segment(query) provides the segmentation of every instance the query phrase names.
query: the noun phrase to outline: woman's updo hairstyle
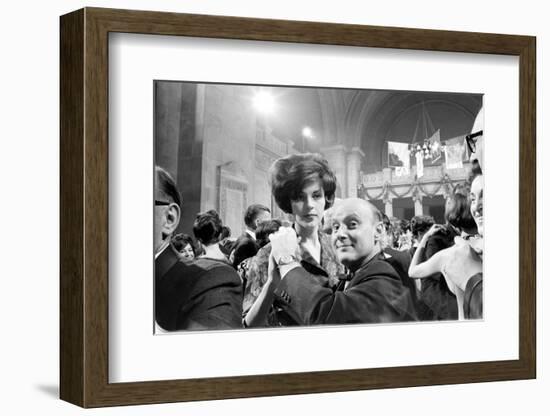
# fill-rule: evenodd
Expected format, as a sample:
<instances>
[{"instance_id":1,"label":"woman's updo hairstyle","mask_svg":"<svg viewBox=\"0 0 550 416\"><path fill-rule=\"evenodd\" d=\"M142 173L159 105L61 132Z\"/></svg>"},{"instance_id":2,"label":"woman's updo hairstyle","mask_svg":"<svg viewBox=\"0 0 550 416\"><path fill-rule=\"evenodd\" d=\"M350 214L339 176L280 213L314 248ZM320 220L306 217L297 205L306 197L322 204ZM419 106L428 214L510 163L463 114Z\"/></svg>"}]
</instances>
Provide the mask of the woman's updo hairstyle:
<instances>
[{"instance_id":1,"label":"woman's updo hairstyle","mask_svg":"<svg viewBox=\"0 0 550 416\"><path fill-rule=\"evenodd\" d=\"M207 246L211 245L219 241L223 225L218 213L214 210L210 210L206 212L198 214L193 225L193 232L198 241L204 245Z\"/></svg>"},{"instance_id":2,"label":"woman's updo hairstyle","mask_svg":"<svg viewBox=\"0 0 550 416\"><path fill-rule=\"evenodd\" d=\"M288 214L292 213L291 200L298 200L305 185L319 177L324 191L326 203L325 209L329 208L333 205L337 183L335 175L329 166L327 161L319 154L313 153L305 153L301 154L293 154L279 159L274 162L270 169L270 181L272 189L272 194L281 210Z\"/></svg>"}]
</instances>

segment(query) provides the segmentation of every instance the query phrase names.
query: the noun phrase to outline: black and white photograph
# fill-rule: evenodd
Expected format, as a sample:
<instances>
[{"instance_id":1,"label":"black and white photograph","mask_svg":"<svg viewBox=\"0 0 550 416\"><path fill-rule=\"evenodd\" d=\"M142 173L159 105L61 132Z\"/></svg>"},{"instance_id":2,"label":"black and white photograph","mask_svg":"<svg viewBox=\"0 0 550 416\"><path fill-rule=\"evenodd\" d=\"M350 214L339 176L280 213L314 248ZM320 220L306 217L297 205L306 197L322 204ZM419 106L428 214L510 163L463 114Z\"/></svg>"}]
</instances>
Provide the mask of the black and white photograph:
<instances>
[{"instance_id":1,"label":"black and white photograph","mask_svg":"<svg viewBox=\"0 0 550 416\"><path fill-rule=\"evenodd\" d=\"M483 320L483 93L465 93L230 84L158 80L153 82L154 96L154 322L155 334L202 330L225 330L326 325L375 324Z\"/></svg>"}]
</instances>

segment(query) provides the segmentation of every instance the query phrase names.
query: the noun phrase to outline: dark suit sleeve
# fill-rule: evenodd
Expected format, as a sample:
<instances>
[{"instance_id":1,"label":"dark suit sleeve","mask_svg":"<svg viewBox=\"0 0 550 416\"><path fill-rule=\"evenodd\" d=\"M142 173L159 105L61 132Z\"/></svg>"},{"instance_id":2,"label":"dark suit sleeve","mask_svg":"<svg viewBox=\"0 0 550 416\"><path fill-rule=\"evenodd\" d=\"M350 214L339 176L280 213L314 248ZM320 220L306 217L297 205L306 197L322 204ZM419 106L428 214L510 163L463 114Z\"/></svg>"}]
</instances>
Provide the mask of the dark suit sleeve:
<instances>
[{"instance_id":1,"label":"dark suit sleeve","mask_svg":"<svg viewBox=\"0 0 550 416\"><path fill-rule=\"evenodd\" d=\"M225 329L242 327L242 284L237 272L228 265L214 267L206 271L197 281L194 287L191 301L185 304L180 311L181 322L178 323L178 327L188 329Z\"/></svg>"},{"instance_id":2,"label":"dark suit sleeve","mask_svg":"<svg viewBox=\"0 0 550 416\"><path fill-rule=\"evenodd\" d=\"M414 315L410 297L399 280L384 276L366 278L356 283L345 291L334 291L321 283L302 268L295 268L286 275L281 284L281 289L287 292L291 299L288 307L307 325L388 322L411 320Z\"/></svg>"}]
</instances>

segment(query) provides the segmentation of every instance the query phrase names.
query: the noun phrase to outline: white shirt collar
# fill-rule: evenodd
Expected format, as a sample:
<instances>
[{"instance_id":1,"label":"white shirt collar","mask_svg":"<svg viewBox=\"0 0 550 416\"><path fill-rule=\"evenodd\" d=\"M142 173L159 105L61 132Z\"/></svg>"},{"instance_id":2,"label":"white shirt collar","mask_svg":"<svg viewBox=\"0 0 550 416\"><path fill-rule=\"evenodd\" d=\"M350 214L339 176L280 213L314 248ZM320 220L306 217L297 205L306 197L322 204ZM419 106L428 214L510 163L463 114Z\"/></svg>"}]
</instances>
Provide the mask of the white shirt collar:
<instances>
[{"instance_id":1,"label":"white shirt collar","mask_svg":"<svg viewBox=\"0 0 550 416\"><path fill-rule=\"evenodd\" d=\"M155 255L155 260L157 259L168 246L169 244L169 239L165 239L159 249Z\"/></svg>"},{"instance_id":2,"label":"white shirt collar","mask_svg":"<svg viewBox=\"0 0 550 416\"><path fill-rule=\"evenodd\" d=\"M256 237L254 232L248 229L244 230L255 240L256 240Z\"/></svg>"}]
</instances>

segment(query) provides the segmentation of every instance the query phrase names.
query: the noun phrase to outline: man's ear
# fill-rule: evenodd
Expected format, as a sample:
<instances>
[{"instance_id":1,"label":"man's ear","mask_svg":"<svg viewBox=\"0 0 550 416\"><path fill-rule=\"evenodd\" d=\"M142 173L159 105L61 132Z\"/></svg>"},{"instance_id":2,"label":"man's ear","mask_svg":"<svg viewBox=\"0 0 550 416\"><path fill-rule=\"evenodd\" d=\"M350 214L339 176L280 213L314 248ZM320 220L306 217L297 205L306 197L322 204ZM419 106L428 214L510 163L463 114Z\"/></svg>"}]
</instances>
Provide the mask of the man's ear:
<instances>
[{"instance_id":1,"label":"man's ear","mask_svg":"<svg viewBox=\"0 0 550 416\"><path fill-rule=\"evenodd\" d=\"M168 207L165 214L165 220L163 224L163 233L167 235L171 235L176 229L179 223L180 217L180 209L177 204L171 203Z\"/></svg>"},{"instance_id":2,"label":"man's ear","mask_svg":"<svg viewBox=\"0 0 550 416\"><path fill-rule=\"evenodd\" d=\"M385 230L383 222L379 221L381 222L376 223L374 229L374 236L375 242L379 242L381 241L384 234Z\"/></svg>"}]
</instances>

